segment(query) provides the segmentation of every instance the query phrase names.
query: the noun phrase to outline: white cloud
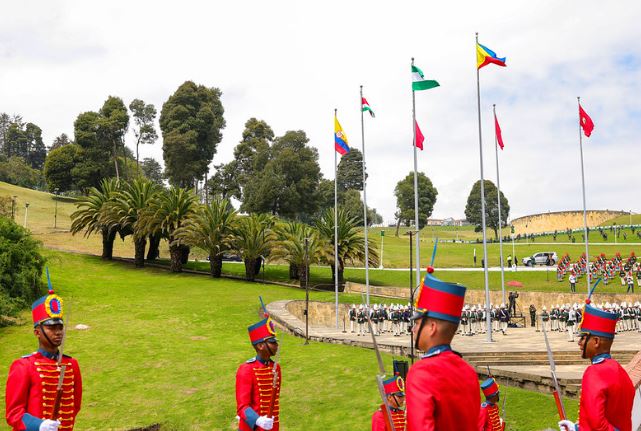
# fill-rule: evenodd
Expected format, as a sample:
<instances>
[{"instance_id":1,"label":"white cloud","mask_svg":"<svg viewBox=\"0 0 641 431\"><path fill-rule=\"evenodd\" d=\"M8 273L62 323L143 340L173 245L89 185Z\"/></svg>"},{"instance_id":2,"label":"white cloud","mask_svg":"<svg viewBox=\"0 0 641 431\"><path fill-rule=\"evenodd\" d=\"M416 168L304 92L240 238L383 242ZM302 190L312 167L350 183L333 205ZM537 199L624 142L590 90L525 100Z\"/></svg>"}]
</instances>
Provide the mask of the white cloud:
<instances>
[{"instance_id":1,"label":"white cloud","mask_svg":"<svg viewBox=\"0 0 641 431\"><path fill-rule=\"evenodd\" d=\"M417 94L417 118L427 139L425 151L419 155L419 168L427 173L439 191L434 217L461 216L471 185L479 177L474 31L480 31L480 41L507 58L508 68L488 67L481 71L485 177L494 181L495 175L491 105L495 102L507 147L501 155L501 185L511 204L513 217L540 211L581 208L576 95L582 95L584 106L597 124L593 137L584 141L588 207L641 211L638 200L641 117L641 49L638 43L641 5L632 1L612 2L496 1L437 5L433 2L331 1L316 3L288 1L274 2L133 2L27 1L4 5L0 23L0 111L19 114L43 128L47 143L63 131L72 136L74 119L80 112L98 109L109 94L120 96L127 102L138 97L161 108L163 102L186 79L222 89L227 127L213 163L229 161L247 119L253 116L266 120L279 135L290 129L304 129L319 152L324 176L333 177L332 113L335 107L352 146L360 147L359 84L365 85L365 94L378 116L373 120L366 118L367 163L370 171L368 201L390 221L394 212L393 186L412 169L411 126L411 94L409 90L409 62L412 55L428 77L440 80L441 88ZM141 155L162 159L161 141L154 146L142 148Z\"/></svg>"}]
</instances>

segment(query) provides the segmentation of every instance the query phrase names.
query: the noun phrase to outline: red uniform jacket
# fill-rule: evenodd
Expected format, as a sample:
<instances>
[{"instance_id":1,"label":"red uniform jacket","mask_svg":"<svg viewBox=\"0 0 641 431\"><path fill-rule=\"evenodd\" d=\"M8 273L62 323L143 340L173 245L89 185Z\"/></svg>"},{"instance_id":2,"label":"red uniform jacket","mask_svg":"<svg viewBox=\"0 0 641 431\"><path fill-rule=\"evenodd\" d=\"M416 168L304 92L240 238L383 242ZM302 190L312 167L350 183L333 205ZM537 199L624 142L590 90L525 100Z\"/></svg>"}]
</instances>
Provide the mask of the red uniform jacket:
<instances>
[{"instance_id":1,"label":"red uniform jacket","mask_svg":"<svg viewBox=\"0 0 641 431\"><path fill-rule=\"evenodd\" d=\"M37 431L43 419L52 419L53 410L59 377L59 372L56 359L48 358L53 355L39 351L14 361L10 368L6 388L6 420L14 431ZM81 408L82 390L82 381L79 367L76 360L64 355L62 363L67 365L63 385L63 393L58 416L61 421L60 431L69 431L73 429L76 416Z\"/></svg>"},{"instance_id":2,"label":"red uniform jacket","mask_svg":"<svg viewBox=\"0 0 641 431\"><path fill-rule=\"evenodd\" d=\"M252 358L238 368L236 376L236 390L237 414L240 418L239 423L239 431L261 431L264 429L255 425L259 416L266 416L271 402L273 379L273 362L264 363L258 358ZM272 430L279 431L279 397L281 385L281 372L280 365L277 365L277 369L278 379L273 410L274 424Z\"/></svg>"},{"instance_id":3,"label":"red uniform jacket","mask_svg":"<svg viewBox=\"0 0 641 431\"><path fill-rule=\"evenodd\" d=\"M481 405L479 421L479 425L478 429L481 431L504 431L505 426L500 417L498 405L487 402L485 402Z\"/></svg>"},{"instance_id":4,"label":"red uniform jacket","mask_svg":"<svg viewBox=\"0 0 641 431\"><path fill-rule=\"evenodd\" d=\"M479 385L477 375L473 368L469 365L448 346L436 346L410 368L407 378L406 389L407 419L407 431L443 431L447 430L466 431L477 431L480 411L480 400Z\"/></svg>"},{"instance_id":5,"label":"red uniform jacket","mask_svg":"<svg viewBox=\"0 0 641 431\"><path fill-rule=\"evenodd\" d=\"M387 431L387 426L385 417L383 413L384 405L380 405L382 406L373 414L372 419L372 431ZM394 424L394 431L405 431L405 411L397 409L391 409L392 415L392 420Z\"/></svg>"},{"instance_id":6,"label":"red uniform jacket","mask_svg":"<svg viewBox=\"0 0 641 431\"><path fill-rule=\"evenodd\" d=\"M607 355L599 355L593 359L592 364L585 370L582 381L578 424L580 431L611 431L616 428L620 431L632 431L631 414L634 397L634 388L629 376L619 363Z\"/></svg>"}]
</instances>

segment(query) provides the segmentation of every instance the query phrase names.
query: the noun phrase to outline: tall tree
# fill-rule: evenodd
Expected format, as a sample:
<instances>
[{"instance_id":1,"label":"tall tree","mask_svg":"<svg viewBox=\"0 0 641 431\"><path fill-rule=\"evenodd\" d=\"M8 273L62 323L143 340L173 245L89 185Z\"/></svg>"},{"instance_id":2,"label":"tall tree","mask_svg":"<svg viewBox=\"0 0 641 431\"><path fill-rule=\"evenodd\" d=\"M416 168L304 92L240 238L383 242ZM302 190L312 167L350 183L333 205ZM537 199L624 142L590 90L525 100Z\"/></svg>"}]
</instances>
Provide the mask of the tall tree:
<instances>
[{"instance_id":1,"label":"tall tree","mask_svg":"<svg viewBox=\"0 0 641 431\"><path fill-rule=\"evenodd\" d=\"M44 174L48 190L52 193L56 188L61 192L72 190L75 186L74 179L72 173L73 168L81 161L82 148L74 144L68 144L57 148L50 151L45 161L44 168Z\"/></svg>"},{"instance_id":2,"label":"tall tree","mask_svg":"<svg viewBox=\"0 0 641 431\"><path fill-rule=\"evenodd\" d=\"M71 144L73 143L65 133L62 133L62 134L55 138L54 139L51 146L49 147L49 151L51 151L66 145Z\"/></svg>"},{"instance_id":3,"label":"tall tree","mask_svg":"<svg viewBox=\"0 0 641 431\"><path fill-rule=\"evenodd\" d=\"M129 115L126 107L121 98L113 96L109 96L103 105L99 112L101 117L98 137L103 142L105 146L110 146L113 150L112 154L116 173L116 178L119 179L120 175L118 163L119 150L124 153L124 137L127 131L129 123Z\"/></svg>"},{"instance_id":4,"label":"tall tree","mask_svg":"<svg viewBox=\"0 0 641 431\"><path fill-rule=\"evenodd\" d=\"M349 153L344 156L342 156L337 168L337 179L338 187L340 191L352 190L363 191L362 154L358 149L352 148Z\"/></svg>"},{"instance_id":5,"label":"tall tree","mask_svg":"<svg viewBox=\"0 0 641 431\"><path fill-rule=\"evenodd\" d=\"M241 190L239 199L242 199L242 192L249 182L256 182L255 173L263 169L270 157L270 147L274 139L274 133L270 126L264 121L251 117L245 124L245 128L242 135L242 139L234 150L234 161L233 168L235 169L238 185Z\"/></svg>"},{"instance_id":6,"label":"tall tree","mask_svg":"<svg viewBox=\"0 0 641 431\"><path fill-rule=\"evenodd\" d=\"M42 129L33 123L27 123L24 132L27 142L28 147L27 150L26 159L33 169L42 170L47 153L42 137Z\"/></svg>"},{"instance_id":7,"label":"tall tree","mask_svg":"<svg viewBox=\"0 0 641 431\"><path fill-rule=\"evenodd\" d=\"M410 172L405 178L398 182L395 188L395 193L397 204L398 223L402 223L409 225L414 222L415 218L414 181L414 173ZM418 192L419 224L419 229L425 226L429 217L431 216L438 193L431 181L423 172L418 172Z\"/></svg>"},{"instance_id":8,"label":"tall tree","mask_svg":"<svg viewBox=\"0 0 641 431\"><path fill-rule=\"evenodd\" d=\"M277 241L274 249L271 255L272 258L284 260L289 264L289 277L300 281L300 286L303 287L308 273L310 265L318 263L321 255L321 242L319 236L318 231L312 227L298 222L292 221L275 226Z\"/></svg>"},{"instance_id":9,"label":"tall tree","mask_svg":"<svg viewBox=\"0 0 641 431\"><path fill-rule=\"evenodd\" d=\"M136 163L139 171L139 144L152 144L157 140L158 136L154 124L157 112L153 104L145 104L145 102L139 99L135 99L130 103L129 108L132 112L135 126L134 131L134 135L136 139Z\"/></svg>"},{"instance_id":10,"label":"tall tree","mask_svg":"<svg viewBox=\"0 0 641 431\"><path fill-rule=\"evenodd\" d=\"M161 166L155 159L151 158L144 158L141 164L142 175L147 178L153 182L158 185L163 185L164 176L163 171Z\"/></svg>"},{"instance_id":11,"label":"tall tree","mask_svg":"<svg viewBox=\"0 0 641 431\"><path fill-rule=\"evenodd\" d=\"M98 138L102 122L100 113L90 111L79 114L74 123L74 142L82 148L81 157L81 161L72 169L72 175L76 184L80 190L85 191L92 187L99 187L102 179L111 178L114 174L114 166L111 162L111 147Z\"/></svg>"},{"instance_id":12,"label":"tall tree","mask_svg":"<svg viewBox=\"0 0 641 431\"><path fill-rule=\"evenodd\" d=\"M498 240L498 230L499 224L497 190L496 186L489 180L484 180L485 204L485 210L486 226L494 230L495 236ZM465 209L465 216L470 223L475 224L475 231L482 231L481 193L480 188L481 184L479 179L474 184L468 197ZM501 213L502 227L507 226L506 220L508 219L510 207L507 199L501 191Z\"/></svg>"},{"instance_id":13,"label":"tall tree","mask_svg":"<svg viewBox=\"0 0 641 431\"><path fill-rule=\"evenodd\" d=\"M210 88L187 81L180 86L176 91L163 105L160 117L160 126L163 137L163 154L167 176L171 184L184 187L191 187L207 173L210 164L216 152L217 146L222 138L221 130L225 127L225 121L223 117L224 110L220 100L221 92L218 88Z\"/></svg>"},{"instance_id":14,"label":"tall tree","mask_svg":"<svg viewBox=\"0 0 641 431\"><path fill-rule=\"evenodd\" d=\"M208 180L206 186L211 196L219 196L224 199L228 199L232 198L241 199L241 190L239 180L239 172L237 168L238 164L236 160L233 160L226 164L221 164L214 166L216 170L215 174Z\"/></svg>"},{"instance_id":15,"label":"tall tree","mask_svg":"<svg viewBox=\"0 0 641 431\"><path fill-rule=\"evenodd\" d=\"M287 131L283 136L276 139L270 150L269 159L260 170L255 172L253 181L248 182L243 192L243 202L240 210L248 212L268 213L290 219L295 219L303 221L310 220L318 208L319 204L318 188L321 177L318 161L318 151L314 148L307 145L309 141L305 132L299 131Z\"/></svg>"},{"instance_id":16,"label":"tall tree","mask_svg":"<svg viewBox=\"0 0 641 431\"><path fill-rule=\"evenodd\" d=\"M364 204L358 191L354 190L348 190L339 195L339 206L343 208L351 214L353 214L356 221L359 226L363 226L364 222L363 217L363 210ZM375 209L368 207L367 219L369 225L382 223L382 217L377 213Z\"/></svg>"}]
</instances>

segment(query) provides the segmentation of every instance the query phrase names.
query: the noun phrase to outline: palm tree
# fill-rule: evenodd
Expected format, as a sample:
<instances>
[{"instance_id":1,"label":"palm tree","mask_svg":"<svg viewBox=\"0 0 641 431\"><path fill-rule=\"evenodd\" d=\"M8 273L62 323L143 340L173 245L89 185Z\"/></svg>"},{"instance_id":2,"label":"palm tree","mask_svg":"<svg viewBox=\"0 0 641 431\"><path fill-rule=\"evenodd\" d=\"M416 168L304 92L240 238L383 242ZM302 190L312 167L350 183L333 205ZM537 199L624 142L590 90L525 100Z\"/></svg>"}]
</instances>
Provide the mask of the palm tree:
<instances>
[{"instance_id":1,"label":"palm tree","mask_svg":"<svg viewBox=\"0 0 641 431\"><path fill-rule=\"evenodd\" d=\"M142 212L145 211L159 190L158 186L145 178L138 178L131 182L124 184L121 190L115 193L110 202L107 203L103 209L103 221L110 226L120 226L123 237L132 233L134 239L135 257L135 266L139 268L144 266L145 251L147 240L147 235L140 230L142 229L136 229L137 222Z\"/></svg>"},{"instance_id":2,"label":"palm tree","mask_svg":"<svg viewBox=\"0 0 641 431\"><path fill-rule=\"evenodd\" d=\"M309 266L318 262L321 255L320 250L321 243L317 230L311 227L298 222L288 222L276 228L279 239L272 253L272 257L282 259L289 263L291 279L299 279L301 287L303 287L309 270Z\"/></svg>"},{"instance_id":3,"label":"palm tree","mask_svg":"<svg viewBox=\"0 0 641 431\"><path fill-rule=\"evenodd\" d=\"M222 272L222 263L223 253L231 248L232 234L237 214L230 202L217 196L209 205L201 207L186 219L182 226L176 229L174 236L177 242L196 247L208 252L210 265L210 270L212 277L220 277Z\"/></svg>"},{"instance_id":4,"label":"palm tree","mask_svg":"<svg viewBox=\"0 0 641 431\"><path fill-rule=\"evenodd\" d=\"M91 187L88 192L87 196L81 198L77 204L77 210L71 214L72 223L70 231L74 235L79 232L85 230L84 236L87 237L93 233L100 232L102 236L102 258L110 260L113 255L113 244L116 234L120 231L120 226L107 224L102 219L104 206L110 201L119 188L119 183L116 178L102 180L99 188Z\"/></svg>"},{"instance_id":5,"label":"palm tree","mask_svg":"<svg viewBox=\"0 0 641 431\"><path fill-rule=\"evenodd\" d=\"M140 232L140 235L159 235L163 238L168 240L171 261L170 270L173 272L182 272L182 267L185 255L185 251L188 247L176 241L175 233L177 229L181 227L185 220L195 212L197 204L197 197L191 192L193 191L173 186L169 189L160 191L151 201L148 206L140 215L134 229Z\"/></svg>"},{"instance_id":6,"label":"palm tree","mask_svg":"<svg viewBox=\"0 0 641 431\"><path fill-rule=\"evenodd\" d=\"M235 226L232 247L243 259L245 266L245 275L247 280L253 281L260 270L260 263L270 252L276 238L272 228L274 224L274 218L267 214L252 214L248 216L240 218Z\"/></svg>"},{"instance_id":7,"label":"palm tree","mask_svg":"<svg viewBox=\"0 0 641 431\"><path fill-rule=\"evenodd\" d=\"M365 258L364 247L364 238L359 231L356 218L351 216L345 209L339 208L337 212L338 244L338 280L339 284L344 284L344 267L346 263L364 263ZM325 210L316 223L322 243L320 248L321 260L331 266L333 278L336 270L334 260L334 210L330 208ZM373 242L369 242L368 251L369 265L377 266L379 257L376 247Z\"/></svg>"}]
</instances>

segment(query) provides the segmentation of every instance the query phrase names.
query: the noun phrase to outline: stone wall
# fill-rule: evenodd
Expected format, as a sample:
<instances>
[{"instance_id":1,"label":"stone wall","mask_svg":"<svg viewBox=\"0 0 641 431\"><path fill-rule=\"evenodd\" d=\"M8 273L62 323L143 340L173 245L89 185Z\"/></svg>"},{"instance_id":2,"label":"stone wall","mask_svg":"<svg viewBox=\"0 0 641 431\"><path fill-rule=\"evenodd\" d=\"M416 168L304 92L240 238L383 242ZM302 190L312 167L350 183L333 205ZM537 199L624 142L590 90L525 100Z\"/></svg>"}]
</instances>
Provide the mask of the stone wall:
<instances>
[{"instance_id":1,"label":"stone wall","mask_svg":"<svg viewBox=\"0 0 641 431\"><path fill-rule=\"evenodd\" d=\"M517 305L522 311L526 315L530 304L534 304L539 312L544 304L548 309L552 304L577 303L582 304L586 296L585 292L571 293L525 292L519 292L519 297L517 300ZM370 295L382 296L391 298L390 302L399 302L406 303L409 298L409 288L390 287L370 286ZM641 294L597 294L593 295L593 301L597 303L604 302L632 302L641 301ZM465 301L468 304L485 304L485 292L482 290L475 290L467 289ZM365 289L365 285L349 282L346 285L346 292L360 294ZM493 304L500 304L502 301L502 293L497 291L490 291L490 299ZM508 293L512 288L506 290L506 298Z\"/></svg>"},{"instance_id":2,"label":"stone wall","mask_svg":"<svg viewBox=\"0 0 641 431\"><path fill-rule=\"evenodd\" d=\"M330 327L335 326L335 303L311 301L309 303L309 320L310 324L319 325ZM303 300L289 301L286 306L287 310L302 321L305 320L304 312L305 308L305 301ZM344 318L347 326L349 324L347 314L349 307L347 304L339 304L339 325L342 328Z\"/></svg>"},{"instance_id":3,"label":"stone wall","mask_svg":"<svg viewBox=\"0 0 641 431\"><path fill-rule=\"evenodd\" d=\"M530 215L511 220L515 230L515 234L526 234L545 232L562 231L568 228L575 229L583 227L583 211L564 211L560 212L552 212ZM597 226L611 219L628 213L620 211L612 211L608 210L602 211L596 210L594 211L587 211L587 223L589 227Z\"/></svg>"}]
</instances>

